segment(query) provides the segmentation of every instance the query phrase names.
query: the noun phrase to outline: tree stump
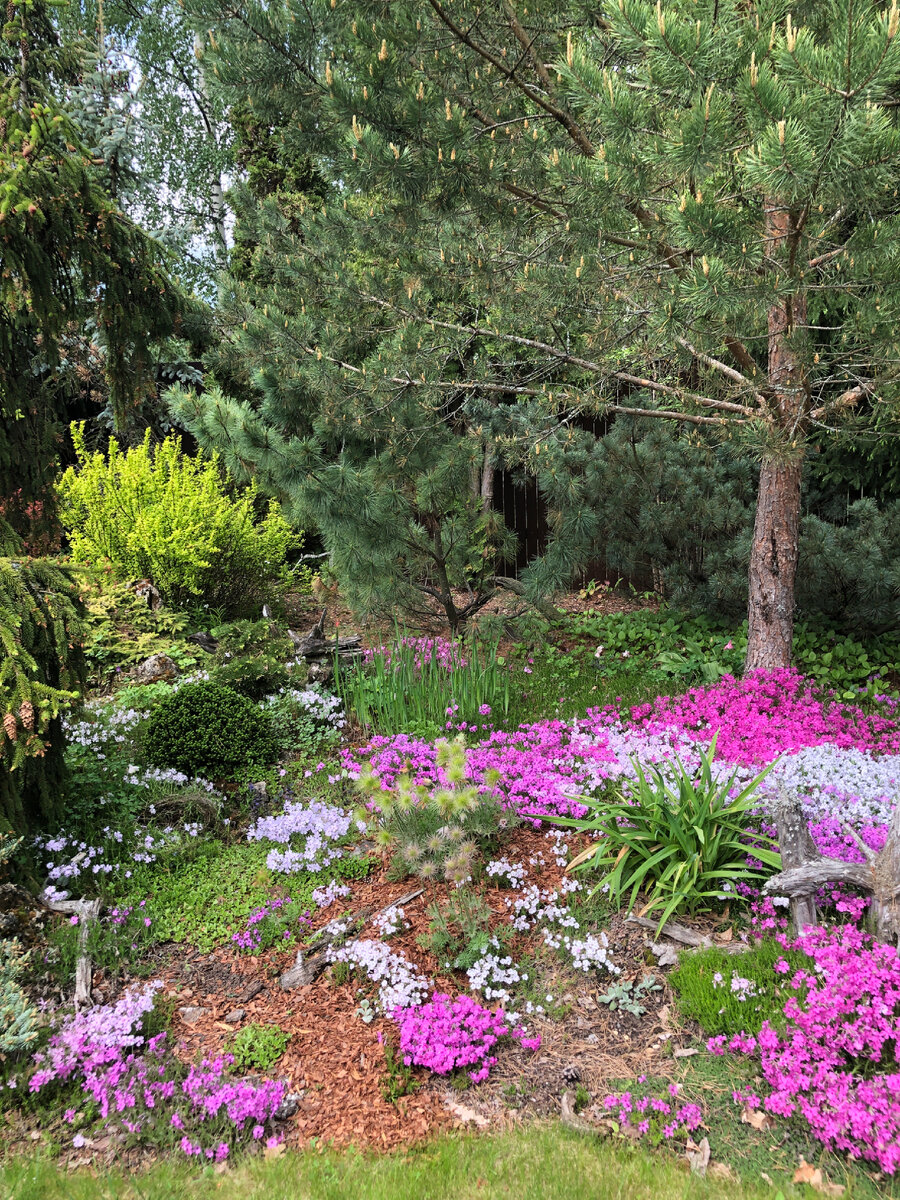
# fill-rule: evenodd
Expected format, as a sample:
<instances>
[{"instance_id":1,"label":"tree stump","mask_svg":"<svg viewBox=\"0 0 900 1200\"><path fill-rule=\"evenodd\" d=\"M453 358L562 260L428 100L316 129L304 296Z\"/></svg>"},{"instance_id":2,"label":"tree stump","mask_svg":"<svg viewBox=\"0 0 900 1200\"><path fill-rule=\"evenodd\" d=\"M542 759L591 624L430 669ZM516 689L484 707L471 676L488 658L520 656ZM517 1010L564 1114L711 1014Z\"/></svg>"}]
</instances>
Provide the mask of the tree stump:
<instances>
[{"instance_id":1,"label":"tree stump","mask_svg":"<svg viewBox=\"0 0 900 1200\"><path fill-rule=\"evenodd\" d=\"M874 853L845 821L842 826L855 842L866 859L863 863L850 863L822 856L815 850L799 798L789 796L782 790L774 810L783 865L783 870L768 880L763 889L766 893L786 895L790 898L793 919L798 932L816 920L814 894L818 888L828 883L845 883L870 893L876 936L882 941L896 943L900 938L900 807L895 808L887 841L880 853Z\"/></svg>"}]
</instances>

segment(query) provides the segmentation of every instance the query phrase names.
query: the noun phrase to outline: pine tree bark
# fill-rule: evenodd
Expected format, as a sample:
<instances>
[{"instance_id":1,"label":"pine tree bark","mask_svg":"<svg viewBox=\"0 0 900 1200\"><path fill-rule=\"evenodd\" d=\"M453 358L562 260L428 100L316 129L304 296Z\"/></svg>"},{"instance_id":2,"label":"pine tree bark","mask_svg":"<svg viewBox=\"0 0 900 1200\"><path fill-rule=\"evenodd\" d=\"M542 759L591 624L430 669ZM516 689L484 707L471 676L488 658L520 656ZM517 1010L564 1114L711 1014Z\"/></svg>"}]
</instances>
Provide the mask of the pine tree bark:
<instances>
[{"instance_id":1,"label":"pine tree bark","mask_svg":"<svg viewBox=\"0 0 900 1200\"><path fill-rule=\"evenodd\" d=\"M791 666L795 581L798 555L801 506L802 448L808 417L808 391L798 344L798 333L806 325L807 309L805 292L801 290L780 296L768 311L768 370L772 448L765 452L762 461L749 569L748 642L745 670L772 669ZM800 230L793 214L773 201L767 208L766 221L769 257L776 262L774 281L793 271L793 259Z\"/></svg>"}]
</instances>

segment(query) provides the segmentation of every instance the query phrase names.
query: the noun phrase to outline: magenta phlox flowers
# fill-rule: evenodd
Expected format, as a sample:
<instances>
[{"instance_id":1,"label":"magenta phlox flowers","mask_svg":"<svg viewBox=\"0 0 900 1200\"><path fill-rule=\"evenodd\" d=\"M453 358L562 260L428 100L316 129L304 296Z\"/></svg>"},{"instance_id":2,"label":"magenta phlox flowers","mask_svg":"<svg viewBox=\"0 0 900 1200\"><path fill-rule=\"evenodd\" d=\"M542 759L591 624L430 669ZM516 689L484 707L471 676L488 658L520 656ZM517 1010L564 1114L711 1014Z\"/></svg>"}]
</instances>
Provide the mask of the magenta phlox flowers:
<instances>
[{"instance_id":1,"label":"magenta phlox flowers","mask_svg":"<svg viewBox=\"0 0 900 1200\"><path fill-rule=\"evenodd\" d=\"M130 989L116 1004L95 1007L65 1019L45 1049L34 1056L35 1068L28 1086L33 1094L58 1081L76 1082L97 1107L100 1118L132 1134L171 1139L176 1133L184 1133L180 1143L184 1153L222 1162L231 1147L255 1137L274 1116L286 1093L286 1083L270 1081L253 1082L229 1077L228 1071L235 1061L229 1054L191 1067L187 1073L169 1049L165 1033L147 1038L143 1030L144 1020L153 1008L155 992L163 985L157 981L141 988ZM65 1115L71 1124L77 1117L72 1108ZM80 1132L75 1134L76 1145L85 1143Z\"/></svg>"},{"instance_id":2,"label":"magenta phlox flowers","mask_svg":"<svg viewBox=\"0 0 900 1200\"><path fill-rule=\"evenodd\" d=\"M509 1023L502 1010L494 1011L482 1006L470 996L460 995L454 1000L447 994L435 993L430 1001L414 1007L394 1010L393 1017L399 1027L401 1055L406 1066L423 1066L437 1074L446 1075L457 1069L467 1069L472 1082L480 1082L486 1079L497 1059L492 1050L503 1037L515 1037L526 1049L537 1050L540 1045L540 1037L529 1038L524 1030Z\"/></svg>"},{"instance_id":3,"label":"magenta phlox flowers","mask_svg":"<svg viewBox=\"0 0 900 1200\"><path fill-rule=\"evenodd\" d=\"M900 959L896 948L879 942L852 925L829 928L808 928L793 943L780 935L786 948L803 950L810 958L810 969L795 971L789 983L799 991L785 1005L786 1028L781 1034L766 1021L756 1039L739 1034L726 1043L729 1051L746 1054L759 1053L763 1075L771 1090L762 1103L768 1111L786 1117L801 1116L827 1148L874 1162L887 1174L894 1174L900 1164L900 1070L897 1051L900 1046ZM726 1041L722 1037L709 1040L708 1047L713 1053L725 1053ZM789 968L783 959L775 967L785 973Z\"/></svg>"}]
</instances>

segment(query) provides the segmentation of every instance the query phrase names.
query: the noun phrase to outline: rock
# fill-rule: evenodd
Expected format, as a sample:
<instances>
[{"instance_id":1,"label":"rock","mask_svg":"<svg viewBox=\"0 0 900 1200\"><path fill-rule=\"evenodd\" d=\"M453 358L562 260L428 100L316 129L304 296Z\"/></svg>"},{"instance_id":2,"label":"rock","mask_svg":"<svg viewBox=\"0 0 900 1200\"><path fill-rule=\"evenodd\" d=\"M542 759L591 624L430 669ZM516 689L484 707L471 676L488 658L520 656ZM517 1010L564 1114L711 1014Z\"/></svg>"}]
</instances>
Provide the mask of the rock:
<instances>
[{"instance_id":1,"label":"rock","mask_svg":"<svg viewBox=\"0 0 900 1200\"><path fill-rule=\"evenodd\" d=\"M216 651L218 644L217 640L208 633L203 631L199 631L187 636L185 640L190 643L195 644L206 652L211 654Z\"/></svg>"},{"instance_id":2,"label":"rock","mask_svg":"<svg viewBox=\"0 0 900 1200\"><path fill-rule=\"evenodd\" d=\"M199 1006L185 1006L179 1008L179 1013L183 1021L187 1024L194 1024L203 1017L209 1014L210 1010L207 1008Z\"/></svg>"},{"instance_id":3,"label":"rock","mask_svg":"<svg viewBox=\"0 0 900 1200\"><path fill-rule=\"evenodd\" d=\"M160 681L172 682L179 676L180 672L175 662L167 654L153 654L136 668L134 674L135 682L142 684Z\"/></svg>"},{"instance_id":4,"label":"rock","mask_svg":"<svg viewBox=\"0 0 900 1200\"><path fill-rule=\"evenodd\" d=\"M280 1104L273 1115L274 1119L281 1121L286 1120L295 1115L298 1109L303 1093L286 1093Z\"/></svg>"},{"instance_id":5,"label":"rock","mask_svg":"<svg viewBox=\"0 0 900 1200\"><path fill-rule=\"evenodd\" d=\"M246 1009L237 1008L232 1010L223 1018L224 1022L231 1024L235 1024L243 1020L246 1014Z\"/></svg>"},{"instance_id":6,"label":"rock","mask_svg":"<svg viewBox=\"0 0 900 1200\"><path fill-rule=\"evenodd\" d=\"M261 980L254 980L243 991L239 998L241 1002L246 1003L250 1001L262 991L265 985Z\"/></svg>"},{"instance_id":7,"label":"rock","mask_svg":"<svg viewBox=\"0 0 900 1200\"><path fill-rule=\"evenodd\" d=\"M562 1076L565 1083L570 1085L580 1082L582 1077L580 1069L575 1063L571 1063L563 1069Z\"/></svg>"},{"instance_id":8,"label":"rock","mask_svg":"<svg viewBox=\"0 0 900 1200\"><path fill-rule=\"evenodd\" d=\"M653 943L650 947L651 952L656 956L660 967L675 966L678 964L678 953L674 946L669 943Z\"/></svg>"}]
</instances>

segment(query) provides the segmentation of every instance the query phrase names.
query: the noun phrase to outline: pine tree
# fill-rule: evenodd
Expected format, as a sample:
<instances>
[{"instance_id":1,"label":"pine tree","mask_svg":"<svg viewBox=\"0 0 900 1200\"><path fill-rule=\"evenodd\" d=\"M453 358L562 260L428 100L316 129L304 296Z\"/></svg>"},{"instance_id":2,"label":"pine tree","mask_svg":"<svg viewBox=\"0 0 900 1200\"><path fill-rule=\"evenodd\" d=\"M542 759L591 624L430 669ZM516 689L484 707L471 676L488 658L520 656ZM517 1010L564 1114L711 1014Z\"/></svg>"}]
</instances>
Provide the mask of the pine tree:
<instances>
[{"instance_id":1,"label":"pine tree","mask_svg":"<svg viewBox=\"0 0 900 1200\"><path fill-rule=\"evenodd\" d=\"M441 401L488 452L538 475L553 502L550 552L531 571L532 587L548 586L585 559L598 533L598 504L575 450L585 442L573 419L579 412L636 414L704 429L760 460L760 477L750 558L748 668L786 665L790 657L805 448L865 403L878 417L895 411L898 307L897 186L900 140L894 117L900 72L900 9L852 0L787 5L780 0L603 0L593 7L539 0L486 7L469 0L392 3L246 5L236 18L212 0L190 0L195 19L211 32L206 62L222 95L282 129L283 155L311 155L333 181L330 201L310 205L290 251L276 222L266 243L273 269L268 350L235 332L252 388L265 373L268 399L181 398L180 409L205 438L228 442L246 470L275 453L284 490L300 496L325 478L290 440L291 386L282 384L285 361L307 394L324 393L317 415L345 389L353 394L360 429L377 413L409 429L416 412L437 420ZM267 407L277 391L282 412Z\"/></svg>"},{"instance_id":2,"label":"pine tree","mask_svg":"<svg viewBox=\"0 0 900 1200\"><path fill-rule=\"evenodd\" d=\"M55 471L58 441L72 393L65 365L66 341L90 328L104 347L105 371L117 426L122 427L134 406L155 386L152 345L173 333L191 305L167 278L165 253L120 208L110 194L107 159L95 157L71 113L67 97L81 80L85 62L82 45L61 42L44 0L12 1L0 42L0 404L0 497L18 496L20 514L34 500L49 501L48 485Z\"/></svg>"}]
</instances>

